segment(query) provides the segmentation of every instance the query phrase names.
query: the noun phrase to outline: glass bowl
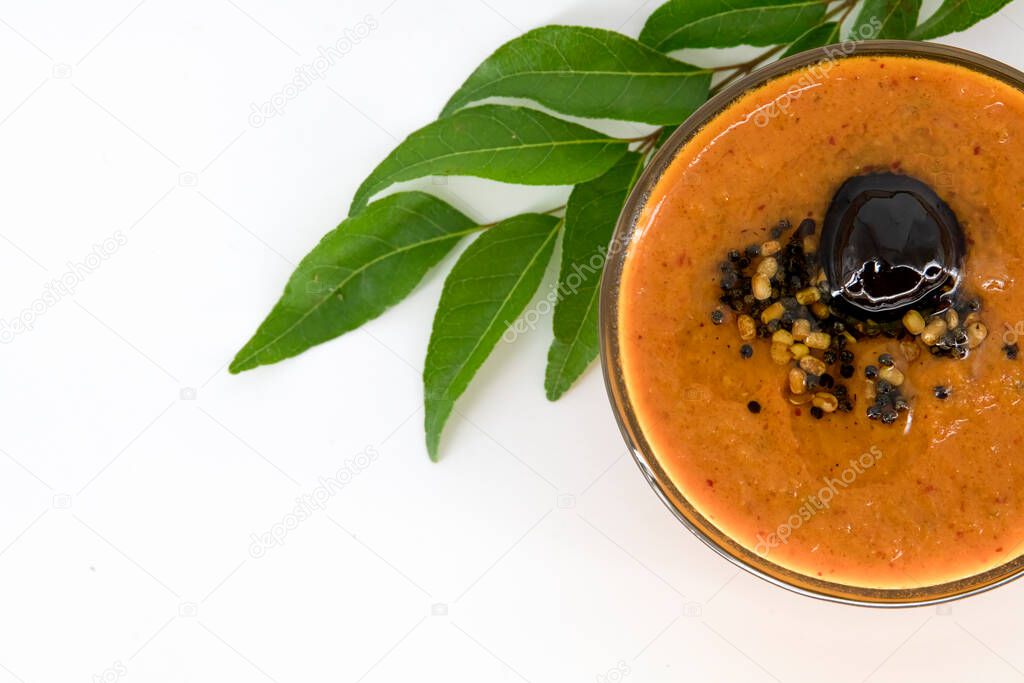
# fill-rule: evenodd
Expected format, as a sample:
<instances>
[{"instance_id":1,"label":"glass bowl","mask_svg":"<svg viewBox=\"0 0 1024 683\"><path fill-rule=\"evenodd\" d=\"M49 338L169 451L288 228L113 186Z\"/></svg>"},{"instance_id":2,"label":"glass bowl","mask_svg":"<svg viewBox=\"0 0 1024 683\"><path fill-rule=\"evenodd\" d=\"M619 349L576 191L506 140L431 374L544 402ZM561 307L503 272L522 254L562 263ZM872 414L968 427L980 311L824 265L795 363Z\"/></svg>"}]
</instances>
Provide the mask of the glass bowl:
<instances>
[{"instance_id":1,"label":"glass bowl","mask_svg":"<svg viewBox=\"0 0 1024 683\"><path fill-rule=\"evenodd\" d=\"M868 55L907 56L952 63L996 78L1024 91L1024 73L981 55L953 47L921 42L881 40L835 45L800 53L771 64L733 83L710 99L679 127L659 151L641 176L625 205L613 236L603 274L600 298L600 323L601 361L607 392L624 439L644 477L678 520L713 550L739 567L776 585L804 595L839 603L880 607L902 607L935 604L976 594L1011 581L1024 572L1024 556L1020 556L998 567L960 580L923 587L900 589L878 589L827 581L797 572L772 562L736 542L698 511L664 471L645 436L630 400L629 391L622 370L618 330L619 285L629 245L637 227L637 221L653 189L680 149L706 124L739 97L777 77L798 69L829 60Z\"/></svg>"}]
</instances>

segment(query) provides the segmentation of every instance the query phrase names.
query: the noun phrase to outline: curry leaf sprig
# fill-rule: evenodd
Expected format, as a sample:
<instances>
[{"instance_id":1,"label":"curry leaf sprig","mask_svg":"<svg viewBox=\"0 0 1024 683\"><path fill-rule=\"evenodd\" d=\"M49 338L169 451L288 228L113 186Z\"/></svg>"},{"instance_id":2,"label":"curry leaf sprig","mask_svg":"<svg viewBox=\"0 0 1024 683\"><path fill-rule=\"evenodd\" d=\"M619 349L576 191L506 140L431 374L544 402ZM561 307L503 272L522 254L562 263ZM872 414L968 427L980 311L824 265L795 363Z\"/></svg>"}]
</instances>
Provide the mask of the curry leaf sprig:
<instances>
[{"instance_id":1,"label":"curry leaf sprig","mask_svg":"<svg viewBox=\"0 0 1024 683\"><path fill-rule=\"evenodd\" d=\"M535 296L559 242L561 257L544 386L548 399L558 400L598 356L597 300L601 260L622 207L652 154L709 96L772 59L852 38L931 39L967 28L1001 9L1010 0L946 0L920 24L921 0L669 0L653 11L637 39L608 30L576 26L544 26L507 42L482 63L448 101L437 120L411 134L378 165L356 191L347 217L300 262L276 305L229 366L232 374L281 361L361 326L407 296L426 274L466 237L480 233L459 258L446 279L434 320L423 372L426 443L429 456L437 460L443 427L480 366ZM394 184L430 176L471 176L518 185L573 185L566 206L542 213L526 213L484 226L432 194L416 191L387 192ZM735 47L741 44L769 48L751 60L722 67L696 67L671 55L681 49ZM649 133L636 138L616 138L562 117L626 121L656 127ZM542 107L488 103L491 98L517 98Z\"/></svg>"}]
</instances>

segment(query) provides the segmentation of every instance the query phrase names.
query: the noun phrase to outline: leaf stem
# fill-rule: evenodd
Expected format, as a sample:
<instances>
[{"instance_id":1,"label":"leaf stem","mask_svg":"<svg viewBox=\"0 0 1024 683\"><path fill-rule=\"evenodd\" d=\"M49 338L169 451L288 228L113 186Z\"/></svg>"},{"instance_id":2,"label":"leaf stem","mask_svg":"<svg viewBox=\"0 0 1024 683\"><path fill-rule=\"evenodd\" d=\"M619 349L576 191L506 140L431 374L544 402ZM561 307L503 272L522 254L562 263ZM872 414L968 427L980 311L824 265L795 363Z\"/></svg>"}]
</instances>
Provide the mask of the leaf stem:
<instances>
[{"instance_id":1,"label":"leaf stem","mask_svg":"<svg viewBox=\"0 0 1024 683\"><path fill-rule=\"evenodd\" d=\"M642 139L640 144L635 151L645 156L653 149L664 130L664 127L657 129L649 135Z\"/></svg>"},{"instance_id":2,"label":"leaf stem","mask_svg":"<svg viewBox=\"0 0 1024 683\"><path fill-rule=\"evenodd\" d=\"M784 44L775 47L748 61L738 65L735 65L733 73L728 76L710 89L709 96L713 96L730 84L735 81L750 73L765 62L786 49L788 45Z\"/></svg>"},{"instance_id":3,"label":"leaf stem","mask_svg":"<svg viewBox=\"0 0 1024 683\"><path fill-rule=\"evenodd\" d=\"M552 215L565 210L567 205L565 204L547 210L532 212L533 213L538 213L548 215ZM494 227L500 223L507 219L500 219L502 220L495 221L491 223L483 224L477 226L478 231Z\"/></svg>"},{"instance_id":4,"label":"leaf stem","mask_svg":"<svg viewBox=\"0 0 1024 683\"><path fill-rule=\"evenodd\" d=\"M750 73L779 53L788 48L788 43L774 47L745 62L710 68L709 70L714 72L733 71L730 75L711 88L709 96L713 96L738 79ZM843 2L832 9L823 17L826 21L840 14L842 15L839 21L840 25L846 20L857 4L859 0L843 0Z\"/></svg>"},{"instance_id":5,"label":"leaf stem","mask_svg":"<svg viewBox=\"0 0 1024 683\"><path fill-rule=\"evenodd\" d=\"M840 11L844 11L842 15L838 20L839 28L841 30L843 24L853 11L856 6L856 2L848 2L843 6L838 7L825 18L830 18Z\"/></svg>"}]
</instances>

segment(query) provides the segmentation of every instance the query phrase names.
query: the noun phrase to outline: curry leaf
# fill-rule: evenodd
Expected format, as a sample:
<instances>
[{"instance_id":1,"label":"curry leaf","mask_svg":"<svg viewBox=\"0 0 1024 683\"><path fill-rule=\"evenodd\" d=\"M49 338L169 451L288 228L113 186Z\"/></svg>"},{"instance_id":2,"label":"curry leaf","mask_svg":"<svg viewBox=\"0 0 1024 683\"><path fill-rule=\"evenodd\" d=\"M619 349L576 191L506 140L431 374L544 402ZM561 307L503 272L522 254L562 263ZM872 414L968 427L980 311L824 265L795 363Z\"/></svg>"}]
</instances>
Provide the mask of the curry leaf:
<instances>
[{"instance_id":1,"label":"curry leaf","mask_svg":"<svg viewBox=\"0 0 1024 683\"><path fill-rule=\"evenodd\" d=\"M625 153L628 143L608 137L591 129L531 109L496 105L484 105L460 111L432 123L409 136L374 170L357 191L351 207L352 213L360 212L371 197L394 183L432 175L467 175L525 185L552 185L575 184L601 175Z\"/></svg>"},{"instance_id":2,"label":"curry leaf","mask_svg":"<svg viewBox=\"0 0 1024 683\"><path fill-rule=\"evenodd\" d=\"M557 400L578 378L599 353L598 323L598 291L603 267L611 237L623 206L643 167L644 155L632 152L624 157L608 172L595 180L578 185L573 191L567 204L558 291L559 296L553 316L554 339L549 350L545 382L546 394L549 400Z\"/></svg>"},{"instance_id":3,"label":"curry leaf","mask_svg":"<svg viewBox=\"0 0 1024 683\"><path fill-rule=\"evenodd\" d=\"M236 373L297 355L309 348L359 327L408 295L429 269L450 251L462 237L478 229L471 220L441 200L420 192L396 193L372 204L360 215L347 219L325 237L301 262L287 284L282 297L248 343L238 352L229 370Z\"/></svg>"},{"instance_id":4,"label":"curry leaf","mask_svg":"<svg viewBox=\"0 0 1024 683\"><path fill-rule=\"evenodd\" d=\"M855 40L872 39L906 39L916 26L922 0L865 0L861 10L851 28L851 35Z\"/></svg>"},{"instance_id":5,"label":"curry leaf","mask_svg":"<svg viewBox=\"0 0 1024 683\"><path fill-rule=\"evenodd\" d=\"M474 101L496 96L528 98L559 112L576 116L625 120L656 124L679 123L707 98L712 72L676 60L619 33L601 29L571 26L547 26L529 32L505 44L481 64L446 105L443 115L447 115Z\"/></svg>"},{"instance_id":6,"label":"curry leaf","mask_svg":"<svg viewBox=\"0 0 1024 683\"><path fill-rule=\"evenodd\" d=\"M790 47L783 53L782 58L808 50L836 43L839 39L840 25L835 22L830 22L815 27L806 32L790 45Z\"/></svg>"},{"instance_id":7,"label":"curry leaf","mask_svg":"<svg viewBox=\"0 0 1024 683\"><path fill-rule=\"evenodd\" d=\"M499 340L524 309L537 289L550 259L561 221L557 218L541 214L525 214L506 220L491 228L469 246L457 262L446 280L435 317L424 368L424 392L426 441L429 456L436 461L441 433L456 401Z\"/></svg>"},{"instance_id":8,"label":"curry leaf","mask_svg":"<svg viewBox=\"0 0 1024 683\"><path fill-rule=\"evenodd\" d=\"M791 42L821 22L825 14L827 2L820 0L671 0L658 8L649 18L640 34L640 41L663 52L686 48L731 47L744 44L762 46Z\"/></svg>"},{"instance_id":9,"label":"curry leaf","mask_svg":"<svg viewBox=\"0 0 1024 683\"><path fill-rule=\"evenodd\" d=\"M935 13L913 31L911 38L918 40L926 40L957 32L963 31L981 20L990 16L1009 3L1009 0L944 0Z\"/></svg>"},{"instance_id":10,"label":"curry leaf","mask_svg":"<svg viewBox=\"0 0 1024 683\"><path fill-rule=\"evenodd\" d=\"M668 141L678 128L678 126L665 126L660 132L655 142L654 149L656 150L661 148Z\"/></svg>"}]
</instances>

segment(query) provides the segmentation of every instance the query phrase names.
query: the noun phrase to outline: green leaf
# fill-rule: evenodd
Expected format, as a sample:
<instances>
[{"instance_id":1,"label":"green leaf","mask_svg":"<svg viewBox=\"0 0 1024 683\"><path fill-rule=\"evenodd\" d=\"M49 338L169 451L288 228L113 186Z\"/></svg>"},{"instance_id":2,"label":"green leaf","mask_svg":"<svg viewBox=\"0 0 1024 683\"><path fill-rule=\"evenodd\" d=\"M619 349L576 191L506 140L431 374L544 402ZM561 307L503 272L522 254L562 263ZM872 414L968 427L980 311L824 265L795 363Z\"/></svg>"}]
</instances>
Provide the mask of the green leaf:
<instances>
[{"instance_id":1,"label":"green leaf","mask_svg":"<svg viewBox=\"0 0 1024 683\"><path fill-rule=\"evenodd\" d=\"M827 3L823 0L670 0L657 9L649 18L640 34L640 41L663 52L686 48L729 47L740 45L766 46L791 42L821 22L824 17Z\"/></svg>"},{"instance_id":2,"label":"green leaf","mask_svg":"<svg viewBox=\"0 0 1024 683\"><path fill-rule=\"evenodd\" d=\"M668 141L678 128L680 126L666 126L661 131L655 143L654 147L655 151L659 149Z\"/></svg>"},{"instance_id":3,"label":"green leaf","mask_svg":"<svg viewBox=\"0 0 1024 683\"><path fill-rule=\"evenodd\" d=\"M494 105L484 105L460 111L430 124L409 136L374 170L357 191L351 207L352 214L360 211L371 197L394 183L432 175L466 175L525 185L552 185L575 184L601 175L625 153L628 143L608 137L590 129L531 109Z\"/></svg>"},{"instance_id":4,"label":"green leaf","mask_svg":"<svg viewBox=\"0 0 1024 683\"><path fill-rule=\"evenodd\" d=\"M447 278L435 317L424 368L425 427L427 448L431 459L436 460L441 432L457 400L498 341L527 305L539 286L550 258L561 220L548 215L524 214L507 220L488 230L467 248Z\"/></svg>"},{"instance_id":5,"label":"green leaf","mask_svg":"<svg viewBox=\"0 0 1024 683\"><path fill-rule=\"evenodd\" d=\"M836 22L830 22L814 27L795 40L781 57L787 57L808 50L839 42L839 37L840 25Z\"/></svg>"},{"instance_id":6,"label":"green leaf","mask_svg":"<svg viewBox=\"0 0 1024 683\"><path fill-rule=\"evenodd\" d=\"M944 0L935 13L913 31L911 37L916 40L928 40L948 34L965 30L981 20L990 16L1009 3L1009 0Z\"/></svg>"},{"instance_id":7,"label":"green leaf","mask_svg":"<svg viewBox=\"0 0 1024 683\"><path fill-rule=\"evenodd\" d=\"M865 0L861 10L850 29L850 35L854 40L877 39L907 39L916 26L921 6L921 0Z\"/></svg>"},{"instance_id":8,"label":"green leaf","mask_svg":"<svg viewBox=\"0 0 1024 683\"><path fill-rule=\"evenodd\" d=\"M614 229L625 202L643 168L644 156L631 151L603 176L574 188L567 204L558 291L559 295L553 318L554 339L549 350L544 389L549 400L557 400L579 377L599 353L598 323L598 296L602 270Z\"/></svg>"},{"instance_id":9,"label":"green leaf","mask_svg":"<svg viewBox=\"0 0 1024 683\"><path fill-rule=\"evenodd\" d=\"M370 205L362 214L347 219L325 237L301 262L287 284L282 297L248 343L240 350L230 366L230 372L236 373L297 355L311 347L341 335L376 317L409 294L430 268L448 253L462 237L479 229L471 220L441 200L419 191L394 194Z\"/></svg>"},{"instance_id":10,"label":"green leaf","mask_svg":"<svg viewBox=\"0 0 1024 683\"><path fill-rule=\"evenodd\" d=\"M712 72L676 60L619 33L601 29L571 26L546 26L527 33L505 44L484 61L446 105L443 115L448 115L472 102L495 96L528 98L559 112L575 116L624 120L656 124L670 124L682 122L707 98Z\"/></svg>"}]
</instances>

